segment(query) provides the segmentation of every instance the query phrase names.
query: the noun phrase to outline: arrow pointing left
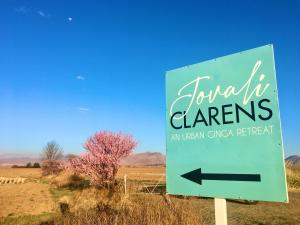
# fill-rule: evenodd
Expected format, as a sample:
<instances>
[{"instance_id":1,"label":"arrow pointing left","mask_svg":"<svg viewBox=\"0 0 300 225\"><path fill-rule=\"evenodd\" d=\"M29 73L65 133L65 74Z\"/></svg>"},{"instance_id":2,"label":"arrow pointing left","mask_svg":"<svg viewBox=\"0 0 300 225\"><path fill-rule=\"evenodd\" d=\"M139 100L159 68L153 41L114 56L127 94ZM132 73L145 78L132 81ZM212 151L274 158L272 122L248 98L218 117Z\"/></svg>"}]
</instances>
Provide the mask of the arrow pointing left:
<instances>
[{"instance_id":1,"label":"arrow pointing left","mask_svg":"<svg viewBox=\"0 0 300 225\"><path fill-rule=\"evenodd\" d=\"M240 181L259 182L261 181L261 177L260 174L238 174L218 173L202 173L201 168L188 172L180 176L191 181L199 184L202 185L202 180L213 180L232 181Z\"/></svg>"}]
</instances>

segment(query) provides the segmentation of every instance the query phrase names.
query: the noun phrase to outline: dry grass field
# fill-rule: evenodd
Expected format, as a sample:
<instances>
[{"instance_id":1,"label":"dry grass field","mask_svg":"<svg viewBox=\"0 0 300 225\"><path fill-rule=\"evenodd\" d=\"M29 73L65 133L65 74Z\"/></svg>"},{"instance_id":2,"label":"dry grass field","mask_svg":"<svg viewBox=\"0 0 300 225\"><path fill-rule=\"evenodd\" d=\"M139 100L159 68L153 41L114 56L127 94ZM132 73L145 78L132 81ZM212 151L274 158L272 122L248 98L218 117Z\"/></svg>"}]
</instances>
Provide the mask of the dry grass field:
<instances>
[{"instance_id":1,"label":"dry grass field","mask_svg":"<svg viewBox=\"0 0 300 225\"><path fill-rule=\"evenodd\" d=\"M134 180L165 180L165 167L151 167L147 166L149 167L122 167L119 169L118 176L119 178L123 178L125 174L126 174L129 179Z\"/></svg>"},{"instance_id":2,"label":"dry grass field","mask_svg":"<svg viewBox=\"0 0 300 225\"><path fill-rule=\"evenodd\" d=\"M196 225L203 224L214 224L214 209L213 200L208 198L198 198L175 196L165 196L165 167L124 167L119 170L118 177L121 185L113 192L94 188L87 185L77 185L83 184L83 180L73 179L71 175L66 174L55 177L42 178L40 169L24 168L14 168L0 167L0 177L14 178L19 177L26 178L25 183L15 184L0 184L0 224L6 225L10 224L19 225L38 224L42 225L59 224L71 225L76 224L102 224L112 225L125 224L152 225L163 224L167 225L176 224ZM289 193L290 203L286 204L261 202L252 205L242 201L228 200L228 216L229 224L239 225L246 224L300 224L300 190L298 184L299 174L289 171L289 183L293 186ZM123 178L126 173L127 179L127 194L124 193Z\"/></svg>"},{"instance_id":3,"label":"dry grass field","mask_svg":"<svg viewBox=\"0 0 300 225\"><path fill-rule=\"evenodd\" d=\"M54 208L54 202L49 192L49 186L46 184L29 182L24 184L8 184L0 186L0 203L1 207L0 212L0 217L13 216L17 216L25 214L29 214L36 215L41 214L47 212L51 212Z\"/></svg>"},{"instance_id":4,"label":"dry grass field","mask_svg":"<svg viewBox=\"0 0 300 225\"><path fill-rule=\"evenodd\" d=\"M41 170L38 168L20 168L2 167L0 165L0 177L16 177L33 178L40 178L41 176Z\"/></svg>"},{"instance_id":5,"label":"dry grass field","mask_svg":"<svg viewBox=\"0 0 300 225\"><path fill-rule=\"evenodd\" d=\"M20 183L16 184L11 182L4 184L0 184L0 217L14 216L18 216L26 214L34 215L38 215L47 212L53 211L54 207L54 202L51 195L49 191L49 185L45 183L42 183L41 176L41 170L34 168L20 168L0 167L0 177L5 178L10 178L10 180L21 178L25 178L24 183Z\"/></svg>"}]
</instances>

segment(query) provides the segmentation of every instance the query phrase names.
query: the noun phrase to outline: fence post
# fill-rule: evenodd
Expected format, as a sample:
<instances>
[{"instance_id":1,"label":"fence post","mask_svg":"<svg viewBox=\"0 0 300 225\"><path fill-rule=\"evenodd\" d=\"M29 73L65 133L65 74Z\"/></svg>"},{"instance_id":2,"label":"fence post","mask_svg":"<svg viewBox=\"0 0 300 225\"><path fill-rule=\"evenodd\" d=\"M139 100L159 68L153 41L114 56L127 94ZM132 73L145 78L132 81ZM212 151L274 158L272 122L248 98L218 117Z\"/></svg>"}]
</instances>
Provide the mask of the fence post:
<instances>
[{"instance_id":1,"label":"fence post","mask_svg":"<svg viewBox=\"0 0 300 225\"><path fill-rule=\"evenodd\" d=\"M125 173L124 178L124 190L126 196L127 193L127 176Z\"/></svg>"}]
</instances>

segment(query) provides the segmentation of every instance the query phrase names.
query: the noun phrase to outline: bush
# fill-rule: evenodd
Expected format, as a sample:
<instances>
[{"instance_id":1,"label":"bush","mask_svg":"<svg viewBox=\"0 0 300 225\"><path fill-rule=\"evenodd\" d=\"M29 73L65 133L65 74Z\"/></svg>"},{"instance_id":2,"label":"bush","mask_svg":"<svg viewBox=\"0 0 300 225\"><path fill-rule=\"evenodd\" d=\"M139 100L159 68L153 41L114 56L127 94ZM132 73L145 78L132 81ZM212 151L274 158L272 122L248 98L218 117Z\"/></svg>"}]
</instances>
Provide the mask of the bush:
<instances>
[{"instance_id":1,"label":"bush","mask_svg":"<svg viewBox=\"0 0 300 225\"><path fill-rule=\"evenodd\" d=\"M31 162L27 163L25 166L21 165L14 165L10 168L41 168L39 163L35 162L32 166Z\"/></svg>"},{"instance_id":2,"label":"bush","mask_svg":"<svg viewBox=\"0 0 300 225\"><path fill-rule=\"evenodd\" d=\"M56 187L61 188L78 189L83 188L86 186L88 186L88 181L86 180L82 177L78 175L64 172L59 175L60 176L56 176L51 180L51 184L54 184Z\"/></svg>"},{"instance_id":3,"label":"bush","mask_svg":"<svg viewBox=\"0 0 300 225\"><path fill-rule=\"evenodd\" d=\"M196 209L197 213L195 213L195 205L188 201L183 202L173 202L167 203L162 196L156 196L152 195L148 196L138 196L133 199L123 198L124 197L117 198L114 194L111 199L108 193L106 193L105 189L93 189L89 190L85 190L81 193L81 197L76 200L73 204L80 203L82 207L76 207L72 206L72 203L68 204L68 210L70 206L70 213L56 216L55 217L52 222L56 225L79 225L83 224L120 225L128 224L149 225L156 225L160 224L169 225L179 224L184 225L198 225L203 224L204 219L201 216L200 209Z\"/></svg>"},{"instance_id":4,"label":"bush","mask_svg":"<svg viewBox=\"0 0 300 225\"><path fill-rule=\"evenodd\" d=\"M41 168L40 164L36 162L35 162L32 167L33 168Z\"/></svg>"},{"instance_id":5,"label":"bush","mask_svg":"<svg viewBox=\"0 0 300 225\"><path fill-rule=\"evenodd\" d=\"M300 173L293 170L289 168L286 169L287 179L288 187L291 188L300 188Z\"/></svg>"},{"instance_id":6,"label":"bush","mask_svg":"<svg viewBox=\"0 0 300 225\"><path fill-rule=\"evenodd\" d=\"M42 170L42 174L43 176L52 175L56 175L63 171L64 169L64 165L61 161L57 160L45 160L43 161L42 162L41 168Z\"/></svg>"}]
</instances>

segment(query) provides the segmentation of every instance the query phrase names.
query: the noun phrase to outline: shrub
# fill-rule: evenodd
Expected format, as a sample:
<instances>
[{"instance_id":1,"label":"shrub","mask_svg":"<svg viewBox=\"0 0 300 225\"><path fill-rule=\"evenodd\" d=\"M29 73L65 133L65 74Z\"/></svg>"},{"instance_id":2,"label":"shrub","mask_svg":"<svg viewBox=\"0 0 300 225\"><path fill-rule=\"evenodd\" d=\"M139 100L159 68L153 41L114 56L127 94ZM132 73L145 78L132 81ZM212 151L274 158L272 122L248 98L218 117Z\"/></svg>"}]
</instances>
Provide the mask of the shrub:
<instances>
[{"instance_id":1,"label":"shrub","mask_svg":"<svg viewBox=\"0 0 300 225\"><path fill-rule=\"evenodd\" d=\"M84 146L87 151L88 152L76 158L70 160L70 167L75 173L79 173L85 175L90 178L92 184L98 185L109 184L114 184L116 175L119 168L119 165L121 158L128 156L133 150L137 144L133 137L129 135L125 135L120 133L115 133L103 131L104 132L99 132L90 137L86 142Z\"/></svg>"},{"instance_id":2,"label":"shrub","mask_svg":"<svg viewBox=\"0 0 300 225\"><path fill-rule=\"evenodd\" d=\"M27 163L24 167L24 165L14 165L10 168L41 168L39 163L35 162L34 164L30 164L32 163L31 162Z\"/></svg>"},{"instance_id":3,"label":"shrub","mask_svg":"<svg viewBox=\"0 0 300 225\"><path fill-rule=\"evenodd\" d=\"M35 162L32 167L33 168L41 168L40 164L36 162Z\"/></svg>"},{"instance_id":4,"label":"shrub","mask_svg":"<svg viewBox=\"0 0 300 225\"><path fill-rule=\"evenodd\" d=\"M202 218L200 209L192 202L188 201L173 201L168 203L160 196L149 195L137 196L133 199L113 199L109 200L107 194L97 193L100 191L86 190L79 199L77 202L83 205L83 207L77 208L70 206L71 209L69 214L55 216L52 222L56 225L79 225L83 224L120 225L128 224L129 225L160 225L158 224L171 225L179 224L182 225L196 225L204 224L204 218Z\"/></svg>"},{"instance_id":5,"label":"shrub","mask_svg":"<svg viewBox=\"0 0 300 225\"><path fill-rule=\"evenodd\" d=\"M294 188L300 188L300 173L293 170L289 168L286 169L287 179L288 187L293 189Z\"/></svg>"},{"instance_id":6,"label":"shrub","mask_svg":"<svg viewBox=\"0 0 300 225\"><path fill-rule=\"evenodd\" d=\"M63 171L64 169L64 165L61 161L57 160L43 160L42 163L41 167L42 171L42 175L44 176L51 175L56 175Z\"/></svg>"},{"instance_id":7,"label":"shrub","mask_svg":"<svg viewBox=\"0 0 300 225\"><path fill-rule=\"evenodd\" d=\"M64 172L57 176L53 177L52 181L51 179L51 184L53 184L57 187L60 188L79 189L83 188L89 184L87 180L86 180L82 177L78 175L65 172Z\"/></svg>"}]
</instances>

